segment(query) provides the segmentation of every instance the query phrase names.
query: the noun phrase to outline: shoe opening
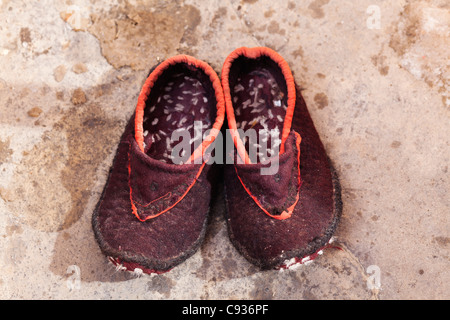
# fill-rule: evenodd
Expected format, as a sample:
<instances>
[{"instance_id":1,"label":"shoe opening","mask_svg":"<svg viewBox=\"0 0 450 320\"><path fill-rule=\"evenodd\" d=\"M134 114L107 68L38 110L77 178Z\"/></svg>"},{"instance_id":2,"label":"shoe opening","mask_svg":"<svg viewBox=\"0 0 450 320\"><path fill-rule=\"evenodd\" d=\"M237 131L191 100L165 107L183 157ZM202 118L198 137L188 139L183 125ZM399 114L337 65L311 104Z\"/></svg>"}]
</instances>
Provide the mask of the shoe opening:
<instances>
[{"instance_id":1,"label":"shoe opening","mask_svg":"<svg viewBox=\"0 0 450 320\"><path fill-rule=\"evenodd\" d=\"M170 164L174 163L174 157L181 159L187 159L202 142L205 133L212 128L216 118L216 94L209 76L201 69L186 63L177 63L167 67L155 82L145 105L143 120L144 152L153 158ZM174 147L183 139L178 133L188 133L189 141L182 141L188 144L188 148L182 148L179 154L173 154Z\"/></svg>"},{"instance_id":2,"label":"shoe opening","mask_svg":"<svg viewBox=\"0 0 450 320\"><path fill-rule=\"evenodd\" d=\"M278 155L282 139L281 134L282 134L288 103L287 98L288 98L286 81L282 72L278 64L268 57L264 55L256 58L249 58L244 56L240 56L233 61L229 73L229 84L231 99L233 107L237 130L241 129L240 133L240 137L250 158L252 163L259 162L265 162L268 158Z\"/></svg>"}]
</instances>

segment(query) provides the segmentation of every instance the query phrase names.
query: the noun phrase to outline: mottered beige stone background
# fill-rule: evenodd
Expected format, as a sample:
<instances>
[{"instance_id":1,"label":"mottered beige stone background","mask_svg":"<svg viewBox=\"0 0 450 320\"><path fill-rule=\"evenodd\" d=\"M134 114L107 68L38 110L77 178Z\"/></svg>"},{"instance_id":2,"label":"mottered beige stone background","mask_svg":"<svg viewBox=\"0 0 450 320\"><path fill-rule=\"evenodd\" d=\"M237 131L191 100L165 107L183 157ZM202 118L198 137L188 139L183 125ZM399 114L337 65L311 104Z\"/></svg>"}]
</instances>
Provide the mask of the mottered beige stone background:
<instances>
[{"instance_id":1,"label":"mottered beige stone background","mask_svg":"<svg viewBox=\"0 0 450 320\"><path fill-rule=\"evenodd\" d=\"M383 0L344 1L328 0L280 1L259 0L97 1L80 0L54 1L24 1L0 0L0 299L450 299L449 249L450 243L450 145L449 65L450 5L446 0L391 1ZM168 273L156 277L119 272L102 257L91 230L91 214L103 188L118 140L128 119L133 112L141 86L150 68L159 61L179 53L189 54L206 61L219 73L225 57L238 46L268 46L278 51L289 63L327 150L339 173L343 191L344 210L334 243L343 250L329 249L312 263L291 271L260 271L245 261L229 243L223 216L223 198L217 198L204 244L194 256Z\"/></svg>"}]
</instances>

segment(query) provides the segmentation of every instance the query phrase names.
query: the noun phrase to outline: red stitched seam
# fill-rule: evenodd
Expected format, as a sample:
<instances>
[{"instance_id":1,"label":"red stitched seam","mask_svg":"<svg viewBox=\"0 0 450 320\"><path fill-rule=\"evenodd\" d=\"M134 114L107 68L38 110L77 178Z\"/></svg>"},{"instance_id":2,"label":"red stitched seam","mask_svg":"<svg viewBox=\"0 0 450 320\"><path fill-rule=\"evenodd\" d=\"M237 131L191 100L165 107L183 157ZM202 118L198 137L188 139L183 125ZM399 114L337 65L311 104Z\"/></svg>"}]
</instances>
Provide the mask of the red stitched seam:
<instances>
[{"instance_id":1,"label":"red stitched seam","mask_svg":"<svg viewBox=\"0 0 450 320\"><path fill-rule=\"evenodd\" d=\"M184 193L180 197L177 201L167 208L155 214L148 216L143 219L139 216L135 203L140 204L133 200L133 194L132 196L133 191L131 185L131 166L130 157L131 143L130 145L130 149L128 153L128 181L130 192L130 203L131 201L132 212L136 217L139 221L143 222L150 219L155 218L160 215L168 211L177 205L187 194L197 181L203 169L206 164L206 162L203 163L200 168L193 180L193 182L189 185ZM151 201L150 203L162 198L162 197ZM170 194L171 192L167 193Z\"/></svg>"},{"instance_id":2,"label":"red stitched seam","mask_svg":"<svg viewBox=\"0 0 450 320\"><path fill-rule=\"evenodd\" d=\"M235 170L238 178L244 189L265 214L275 219L280 220L284 220L290 218L296 205L297 205L299 199L299 195L301 184L302 184L300 172L300 147L301 137L298 133L294 131L294 133L296 136L296 144L298 152L297 155L297 167L298 171L297 180L298 184L297 189L297 194L294 203L279 215L273 215L268 212L261 204L257 198L251 192L246 186L243 181L239 175L236 165Z\"/></svg>"},{"instance_id":3,"label":"red stitched seam","mask_svg":"<svg viewBox=\"0 0 450 320\"><path fill-rule=\"evenodd\" d=\"M133 200L134 202L135 203L139 205L140 207L144 207L145 208L152 204L152 203L165 198L170 198L172 196L172 192L169 192L164 195L160 197L149 202L148 204L144 205L135 200Z\"/></svg>"}]
</instances>

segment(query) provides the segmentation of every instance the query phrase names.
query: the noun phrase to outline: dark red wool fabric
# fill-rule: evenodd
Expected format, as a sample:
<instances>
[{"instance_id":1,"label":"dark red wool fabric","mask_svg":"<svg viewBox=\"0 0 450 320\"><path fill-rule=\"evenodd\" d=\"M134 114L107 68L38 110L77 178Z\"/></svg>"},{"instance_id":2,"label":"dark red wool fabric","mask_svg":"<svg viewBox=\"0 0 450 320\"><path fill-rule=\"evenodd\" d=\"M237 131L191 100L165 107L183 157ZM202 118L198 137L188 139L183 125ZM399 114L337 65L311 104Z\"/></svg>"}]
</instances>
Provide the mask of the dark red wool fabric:
<instances>
[{"instance_id":1,"label":"dark red wool fabric","mask_svg":"<svg viewBox=\"0 0 450 320\"><path fill-rule=\"evenodd\" d=\"M146 268L157 270L168 270L194 253L201 241L205 231L211 195L211 188L213 181L211 166L205 166L198 180L184 198L172 209L156 218L141 222L132 214L128 181L128 155L131 145L135 143L132 130L135 119L131 119L126 131L121 139L108 181L93 216L93 228L97 239L105 255L136 263ZM179 185L181 173L185 171L187 182L192 175L192 165L181 166L162 163L166 168L165 172L151 174L149 170L142 178L157 182L157 189L163 196L170 190L162 188L172 185ZM145 163L141 164L136 163L133 170L145 172L147 168ZM143 197L139 194L138 199L144 201ZM158 184L162 183L164 177L164 186ZM154 198L146 198L150 201Z\"/></svg>"},{"instance_id":2,"label":"dark red wool fabric","mask_svg":"<svg viewBox=\"0 0 450 320\"><path fill-rule=\"evenodd\" d=\"M154 159L141 152L135 140L131 138L129 152L129 160L128 164L129 174L130 199L135 207L140 220L146 220L175 205L177 201L180 201L191 185L196 182L197 173L204 167L200 164L191 164L179 165L167 164L159 160Z\"/></svg>"},{"instance_id":3,"label":"dark red wool fabric","mask_svg":"<svg viewBox=\"0 0 450 320\"><path fill-rule=\"evenodd\" d=\"M270 214L275 215L279 214L285 210L295 202L299 184L298 181L299 168L297 159L298 151L295 144L295 135L292 133L286 141L286 152L279 156L279 158L271 162L272 168L267 164L235 164L236 172L247 189ZM264 168L268 171L264 174L260 174Z\"/></svg>"},{"instance_id":4,"label":"dark red wool fabric","mask_svg":"<svg viewBox=\"0 0 450 320\"><path fill-rule=\"evenodd\" d=\"M176 56L170 60L172 64L162 71L157 78L143 110L143 143L148 147L141 149L136 139L136 127L137 111L129 121L121 138L104 190L93 214L92 223L95 236L103 253L114 263L131 271L138 268L144 272L161 273L171 269L191 256L199 247L205 234L213 188L216 183L217 169L209 164L173 164L170 157L170 145L162 135L158 139L148 140L162 130L168 139L174 130L192 127L194 121L202 121L205 131L213 125L221 127L224 116L223 98L220 89L220 81L212 69L203 62L187 56ZM151 73L146 83L155 74Z\"/></svg>"},{"instance_id":5,"label":"dark red wool fabric","mask_svg":"<svg viewBox=\"0 0 450 320\"><path fill-rule=\"evenodd\" d=\"M291 129L301 135L300 156L301 185L299 193L299 199L291 217L283 220L277 220L265 214L250 196L239 180L236 171L245 183L246 188L259 199L261 204L274 213L282 210L292 203L295 195L296 151L292 131L285 143L286 151L280 157L280 165L278 174L271 176L261 176L260 169L264 166L262 163L225 166L225 176L227 224L231 241L242 255L254 264L264 269L274 268L281 265L289 258L309 256L326 245L336 228L342 209L342 205L338 178L327 156L326 152L314 125L300 91L296 87L296 100ZM231 75L229 80L231 89L237 78L242 77L238 73ZM242 70L237 67L231 66L231 70ZM273 78L280 78L278 72ZM233 108L243 108L233 104ZM261 64L265 59L259 59Z\"/></svg>"}]
</instances>

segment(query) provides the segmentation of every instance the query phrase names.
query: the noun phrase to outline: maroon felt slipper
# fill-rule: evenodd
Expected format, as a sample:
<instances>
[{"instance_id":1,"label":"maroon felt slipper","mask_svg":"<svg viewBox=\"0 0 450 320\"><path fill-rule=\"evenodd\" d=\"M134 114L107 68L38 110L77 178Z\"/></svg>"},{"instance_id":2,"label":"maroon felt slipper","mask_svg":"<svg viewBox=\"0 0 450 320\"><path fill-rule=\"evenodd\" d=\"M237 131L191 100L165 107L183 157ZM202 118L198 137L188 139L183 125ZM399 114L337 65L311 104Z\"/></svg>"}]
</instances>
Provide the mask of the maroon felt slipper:
<instances>
[{"instance_id":1,"label":"maroon felt slipper","mask_svg":"<svg viewBox=\"0 0 450 320\"><path fill-rule=\"evenodd\" d=\"M225 179L227 224L231 242L246 259L263 269L289 268L313 259L328 245L336 228L342 209L342 205L338 178L329 160L307 109L305 102L296 86L288 64L277 52L265 47L238 48L227 57L222 70L222 80L229 131L235 145L235 158L234 165L226 166L224 175Z\"/></svg>"},{"instance_id":2,"label":"maroon felt slipper","mask_svg":"<svg viewBox=\"0 0 450 320\"><path fill-rule=\"evenodd\" d=\"M179 55L166 60L154 68L145 82L138 99L136 110L129 122L121 138L107 182L93 215L92 224L95 236L103 253L120 269L142 273L164 273L184 261L196 252L202 241L205 231L214 181L214 167L206 163L208 147L216 138L224 121L225 108L220 80L215 72L207 63L185 55ZM185 147L176 149L183 141Z\"/></svg>"}]
</instances>

